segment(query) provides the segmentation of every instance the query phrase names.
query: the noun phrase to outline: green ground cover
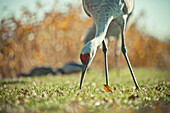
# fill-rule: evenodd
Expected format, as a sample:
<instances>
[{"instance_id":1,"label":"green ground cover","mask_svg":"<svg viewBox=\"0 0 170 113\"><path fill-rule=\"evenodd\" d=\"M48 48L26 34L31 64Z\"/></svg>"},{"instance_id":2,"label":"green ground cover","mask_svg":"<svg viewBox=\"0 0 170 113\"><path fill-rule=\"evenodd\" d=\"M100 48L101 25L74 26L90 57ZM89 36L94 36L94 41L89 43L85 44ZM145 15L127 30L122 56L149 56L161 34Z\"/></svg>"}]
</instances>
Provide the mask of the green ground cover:
<instances>
[{"instance_id":1,"label":"green ground cover","mask_svg":"<svg viewBox=\"0 0 170 113\"><path fill-rule=\"evenodd\" d=\"M134 84L132 78L128 69L122 69L118 72L117 70L109 70L109 81L112 92L109 93L104 90L105 78L104 74L96 72L91 71L86 73L85 79L83 83L83 87L80 91L79 87L80 73L78 74L59 76L48 76L21 78L0 80L0 112L12 112L16 113L20 112L24 113L31 112L45 113L54 112L81 113L86 112L119 112L127 113L142 112L163 112L167 113L170 112L170 70L150 69L141 68L134 69L136 76L136 78L140 86L140 90L135 90Z\"/></svg>"}]
</instances>

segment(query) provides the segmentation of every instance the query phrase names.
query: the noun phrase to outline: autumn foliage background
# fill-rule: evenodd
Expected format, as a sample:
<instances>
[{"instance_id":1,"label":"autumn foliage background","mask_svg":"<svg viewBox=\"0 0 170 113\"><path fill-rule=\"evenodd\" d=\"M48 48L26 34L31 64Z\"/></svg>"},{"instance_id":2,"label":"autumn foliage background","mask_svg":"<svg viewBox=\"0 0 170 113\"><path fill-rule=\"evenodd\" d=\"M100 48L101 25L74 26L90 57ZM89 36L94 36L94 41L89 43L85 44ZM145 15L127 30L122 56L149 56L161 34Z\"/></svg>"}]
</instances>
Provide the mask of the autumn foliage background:
<instances>
[{"instance_id":1,"label":"autumn foliage background","mask_svg":"<svg viewBox=\"0 0 170 113\"><path fill-rule=\"evenodd\" d=\"M88 29L93 23L91 19L86 20L82 20L80 17L81 9L76 9L70 8L69 13L65 14L58 13L53 10L45 15L45 18L40 22L32 22L36 20L34 15L28 11L24 11L21 20L17 20L13 17L7 19L3 19L0 24L0 78L11 77L16 77L20 73L27 73L34 68L44 66L46 67L51 66L54 70L62 66L66 63L70 61L80 61L79 56L81 49L84 45L82 36L86 33ZM136 28L136 24L134 22L126 32L126 42L128 53L129 58L133 67L159 68L166 69L170 68L170 42L162 42L158 40L154 37L149 36L145 34ZM91 66L92 68L100 71L104 71L104 60L102 50L98 49L97 53ZM109 44L108 56L109 64L109 68L111 69L115 67L114 52L114 48L115 40L113 39ZM125 60L122 54L120 56L120 68L127 67ZM25 23L24 24L22 19L24 19Z\"/></svg>"}]
</instances>

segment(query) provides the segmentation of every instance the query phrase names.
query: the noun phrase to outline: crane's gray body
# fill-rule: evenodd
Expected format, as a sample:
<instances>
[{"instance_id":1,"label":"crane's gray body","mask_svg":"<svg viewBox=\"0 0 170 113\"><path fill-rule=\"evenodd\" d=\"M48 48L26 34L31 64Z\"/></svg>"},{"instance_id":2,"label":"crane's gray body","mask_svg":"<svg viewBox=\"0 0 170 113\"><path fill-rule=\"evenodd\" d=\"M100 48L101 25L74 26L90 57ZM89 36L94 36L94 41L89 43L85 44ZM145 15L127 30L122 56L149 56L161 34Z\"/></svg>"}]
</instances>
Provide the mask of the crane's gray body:
<instances>
[{"instance_id":1,"label":"crane's gray body","mask_svg":"<svg viewBox=\"0 0 170 113\"><path fill-rule=\"evenodd\" d=\"M105 38L107 38L109 40L110 37L112 37L116 38L116 41L120 36L120 27L116 24L113 22L111 22L108 28ZM84 41L83 41L86 45L86 43L94 38L96 33L96 26L94 22L91 28L90 27L86 34L84 38ZM129 14L127 18L127 21L129 25L132 24L128 22L130 21L128 21L131 16L133 9L133 7L130 8L131 9L132 8L131 12L129 12ZM90 13L89 15L87 11L87 13L90 17ZM117 0L115 1L120 1L118 0ZM133 3L133 1L131 2ZM131 5L133 6L133 4Z\"/></svg>"}]
</instances>

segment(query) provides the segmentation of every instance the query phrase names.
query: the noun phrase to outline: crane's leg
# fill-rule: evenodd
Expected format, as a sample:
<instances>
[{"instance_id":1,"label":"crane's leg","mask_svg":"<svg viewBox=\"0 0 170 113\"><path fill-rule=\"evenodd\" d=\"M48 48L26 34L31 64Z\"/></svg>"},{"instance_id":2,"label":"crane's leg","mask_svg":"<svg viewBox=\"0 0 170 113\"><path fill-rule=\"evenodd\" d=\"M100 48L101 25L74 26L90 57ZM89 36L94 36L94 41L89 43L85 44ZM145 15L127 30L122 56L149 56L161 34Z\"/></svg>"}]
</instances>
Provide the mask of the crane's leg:
<instances>
[{"instance_id":1,"label":"crane's leg","mask_svg":"<svg viewBox=\"0 0 170 113\"><path fill-rule=\"evenodd\" d=\"M134 82L137 90L138 89L139 89L138 83L137 82L133 71L129 60L127 54L125 43L124 34L126 23L126 19L124 19L123 24L121 25L123 25L121 30L122 42L122 48L121 46L122 53L123 53L128 65L130 71Z\"/></svg>"},{"instance_id":2,"label":"crane's leg","mask_svg":"<svg viewBox=\"0 0 170 113\"><path fill-rule=\"evenodd\" d=\"M107 47L104 39L102 43L103 45L103 49L105 62L105 67L106 81L106 85L108 85L108 69L107 56Z\"/></svg>"}]
</instances>

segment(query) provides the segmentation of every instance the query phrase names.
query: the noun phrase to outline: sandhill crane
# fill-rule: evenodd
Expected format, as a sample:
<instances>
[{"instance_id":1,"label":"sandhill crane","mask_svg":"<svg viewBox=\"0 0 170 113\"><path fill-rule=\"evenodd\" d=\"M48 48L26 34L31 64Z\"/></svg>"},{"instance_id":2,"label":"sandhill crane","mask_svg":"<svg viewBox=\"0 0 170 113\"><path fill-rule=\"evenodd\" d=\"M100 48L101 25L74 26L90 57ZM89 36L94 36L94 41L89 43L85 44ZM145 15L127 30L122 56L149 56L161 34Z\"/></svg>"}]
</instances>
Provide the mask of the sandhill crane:
<instances>
[{"instance_id":1,"label":"sandhill crane","mask_svg":"<svg viewBox=\"0 0 170 113\"><path fill-rule=\"evenodd\" d=\"M87 69L91 63L96 53L97 48L102 42L105 61L106 82L106 85L108 85L108 75L107 56L107 48L106 43L104 39L106 35L108 28L111 22L112 23L116 24L119 26L122 40L122 43L121 50L127 62L129 68L137 90L138 89L139 89L136 79L127 55L124 37L124 33L127 20L129 14L130 15L132 13L133 7L133 0L82 0L84 10L88 16L90 16L93 20L96 26L96 32L95 37L91 40L82 48L80 56L81 61L83 65L82 73L80 83L80 90L82 85L82 84L85 73Z\"/></svg>"}]
</instances>

